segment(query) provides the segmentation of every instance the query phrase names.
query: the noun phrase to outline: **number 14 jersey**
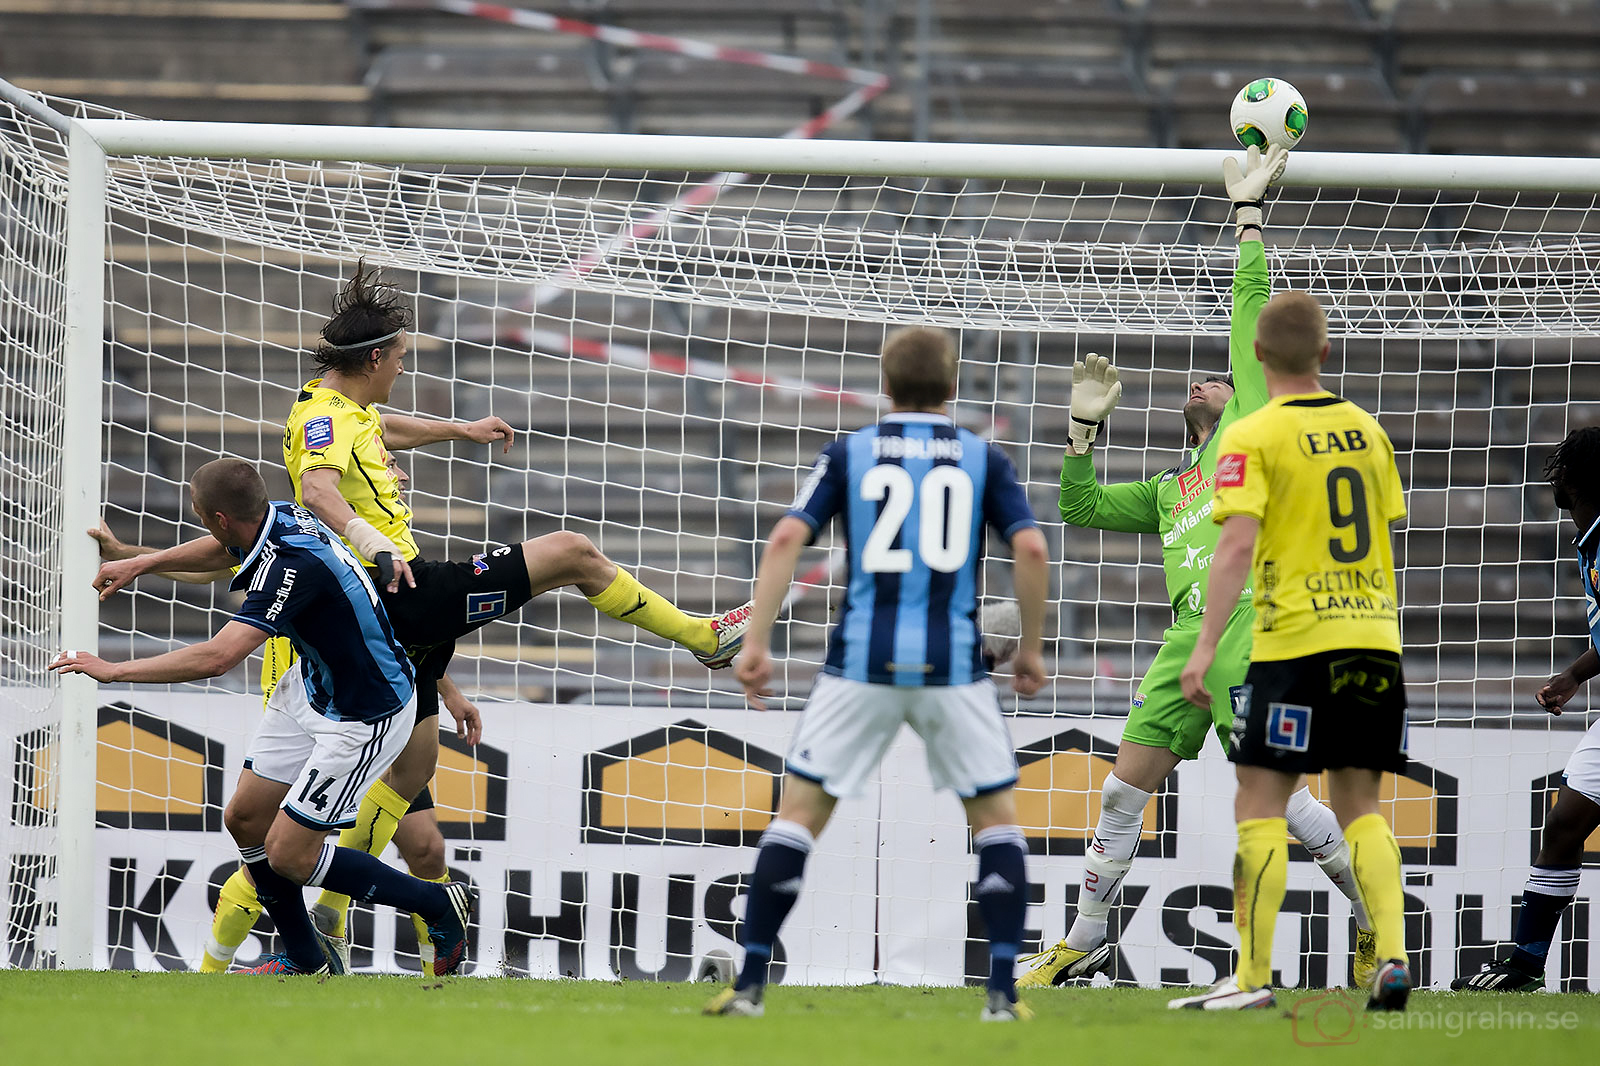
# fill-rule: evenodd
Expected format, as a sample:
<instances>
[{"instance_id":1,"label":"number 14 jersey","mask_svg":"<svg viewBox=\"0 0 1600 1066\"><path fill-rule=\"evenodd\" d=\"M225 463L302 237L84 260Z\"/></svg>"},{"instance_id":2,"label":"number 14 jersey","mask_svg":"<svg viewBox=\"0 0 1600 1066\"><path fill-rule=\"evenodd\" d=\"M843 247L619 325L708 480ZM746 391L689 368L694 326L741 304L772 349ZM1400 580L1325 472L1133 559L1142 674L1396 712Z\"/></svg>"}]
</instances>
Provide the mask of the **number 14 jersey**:
<instances>
[{"instance_id":1,"label":"number 14 jersey","mask_svg":"<svg viewBox=\"0 0 1600 1066\"><path fill-rule=\"evenodd\" d=\"M1000 449L941 415L899 412L826 446L787 514L805 521L816 534L836 515L842 516L849 567L848 588L832 633L824 672L857 681L902 686L961 685L987 676L976 619L985 525L992 526L1006 541L1036 523L1011 461Z\"/></svg>"},{"instance_id":2,"label":"number 14 jersey","mask_svg":"<svg viewBox=\"0 0 1600 1066\"><path fill-rule=\"evenodd\" d=\"M1219 440L1213 520L1219 524L1232 515L1249 515L1261 521L1252 559L1256 614L1252 661L1275 661L1346 649L1401 651L1396 588L1389 524L1405 516L1406 509L1392 443L1377 421L1359 406L1326 392L1275 397L1267 406L1229 426Z\"/></svg>"}]
</instances>

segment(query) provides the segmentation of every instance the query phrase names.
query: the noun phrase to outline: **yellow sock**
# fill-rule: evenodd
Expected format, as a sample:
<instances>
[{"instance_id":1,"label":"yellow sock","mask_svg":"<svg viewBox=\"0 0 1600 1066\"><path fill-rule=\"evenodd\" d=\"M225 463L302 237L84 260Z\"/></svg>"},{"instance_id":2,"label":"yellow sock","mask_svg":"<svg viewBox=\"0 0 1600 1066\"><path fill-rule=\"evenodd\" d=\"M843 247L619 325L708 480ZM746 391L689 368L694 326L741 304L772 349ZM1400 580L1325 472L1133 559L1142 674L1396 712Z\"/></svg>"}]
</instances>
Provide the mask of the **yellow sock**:
<instances>
[{"instance_id":1,"label":"yellow sock","mask_svg":"<svg viewBox=\"0 0 1600 1066\"><path fill-rule=\"evenodd\" d=\"M716 650L716 636L707 619L688 616L668 600L644 586L623 568L617 567L617 577L603 592L587 599L596 609L610 617L633 624L647 631L675 642L704 656Z\"/></svg>"},{"instance_id":2,"label":"yellow sock","mask_svg":"<svg viewBox=\"0 0 1600 1066\"><path fill-rule=\"evenodd\" d=\"M1406 962L1404 916L1404 898L1400 851L1389 825L1382 815L1374 813L1357 818L1347 826L1344 833L1351 854L1351 865L1356 883L1376 937L1376 950L1379 960L1398 959Z\"/></svg>"},{"instance_id":3,"label":"yellow sock","mask_svg":"<svg viewBox=\"0 0 1600 1066\"><path fill-rule=\"evenodd\" d=\"M1242 820L1237 824L1238 846L1234 866L1234 891L1235 923L1240 933L1241 947L1236 980L1241 989L1252 990L1267 986L1271 981L1271 953L1275 923L1285 895L1287 876L1287 823L1285 817Z\"/></svg>"},{"instance_id":4,"label":"yellow sock","mask_svg":"<svg viewBox=\"0 0 1600 1066\"><path fill-rule=\"evenodd\" d=\"M356 824L340 833L337 846L354 848L375 856L380 855L393 839L399 823L409 809L409 802L381 780L373 784L360 805ZM333 935L344 936L350 897L324 890L316 906L335 912L336 920Z\"/></svg>"},{"instance_id":5,"label":"yellow sock","mask_svg":"<svg viewBox=\"0 0 1600 1066\"><path fill-rule=\"evenodd\" d=\"M419 915L412 914L411 919L417 939L419 956L426 963L431 963L432 955L432 947L428 932L428 922ZM433 883L444 884L451 880L451 874L447 873L437 878L422 878ZM423 965L424 976L432 976L431 965Z\"/></svg>"},{"instance_id":6,"label":"yellow sock","mask_svg":"<svg viewBox=\"0 0 1600 1066\"><path fill-rule=\"evenodd\" d=\"M226 972L238 947L250 932L263 910L254 888L241 865L227 880L221 888L212 926L211 939L201 958L200 973Z\"/></svg>"}]
</instances>

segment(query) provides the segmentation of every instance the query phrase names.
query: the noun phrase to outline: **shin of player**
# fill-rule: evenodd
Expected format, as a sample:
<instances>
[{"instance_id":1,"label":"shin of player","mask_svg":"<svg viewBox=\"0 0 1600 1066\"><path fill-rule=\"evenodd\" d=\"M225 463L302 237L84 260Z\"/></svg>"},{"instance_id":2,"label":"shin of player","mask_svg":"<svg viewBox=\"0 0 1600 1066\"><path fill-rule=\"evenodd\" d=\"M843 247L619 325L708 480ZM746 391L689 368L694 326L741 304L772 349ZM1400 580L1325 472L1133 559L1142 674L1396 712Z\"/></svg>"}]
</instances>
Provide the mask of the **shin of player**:
<instances>
[{"instance_id":1,"label":"shin of player","mask_svg":"<svg viewBox=\"0 0 1600 1066\"><path fill-rule=\"evenodd\" d=\"M743 926L744 963L736 982L705 1006L707 1015L760 1015L774 943L802 887L808 857L838 798L863 789L901 726L909 724L923 739L933 784L958 792L966 810L978 861L974 893L990 938L990 966L984 1020L1013 1021L1029 1016L1015 996L1014 968L1027 906L1026 845L1015 812L1016 759L975 621L984 527L993 527L1013 548L1021 633L1012 666L1014 689L1030 695L1044 683L1041 640L1048 561L1045 543L1005 454L952 423L945 411L956 384L956 357L949 337L935 329L906 329L889 336L883 352L884 381L894 409L886 418L827 446L790 510L773 529L758 569L750 626L735 671L752 705L763 709L773 673L771 631L803 548L836 516L842 516L852 566L845 603L786 761L787 775L777 816L762 836ZM901 525L922 533L901 537Z\"/></svg>"},{"instance_id":2,"label":"shin of player","mask_svg":"<svg viewBox=\"0 0 1600 1066\"><path fill-rule=\"evenodd\" d=\"M1255 345L1272 399L1264 409L1230 426L1220 440L1213 517L1222 527L1211 569L1209 595L1228 603L1252 580L1256 623L1250 661L1233 721L1229 757L1237 766L1238 847L1234 862L1235 918L1241 941L1238 971L1203 995L1174 1000L1170 1006L1212 1010L1270 1006L1272 931L1285 891L1287 812L1301 775L1327 771L1330 803L1342 827L1354 879L1372 924L1380 964L1369 986L1369 1010L1403 1009L1411 986L1404 940L1403 892L1399 850L1378 805L1382 774L1405 769L1405 698L1390 524L1404 517L1405 506L1392 444L1375 418L1320 387L1320 370L1328 355L1326 319L1316 301L1304 292L1275 295L1261 314ZM1212 701L1208 684L1225 620L1208 613L1180 678L1184 695L1199 706ZM1364 591L1352 596L1318 596L1315 590L1330 586Z\"/></svg>"},{"instance_id":3,"label":"shin of player","mask_svg":"<svg viewBox=\"0 0 1600 1066\"><path fill-rule=\"evenodd\" d=\"M1586 839L1600 826L1600 722L1591 725L1568 760L1556 801L1545 817L1540 847L1527 880L1513 930L1516 946L1512 953L1476 974L1457 976L1451 988L1496 991L1534 990L1545 985L1546 962L1564 911L1576 896ZM1569 513L1574 524L1580 579L1587 606L1591 641L1583 653L1567 668L1549 679L1535 694L1535 699L1550 714L1558 716L1583 684L1600 673L1600 531L1600 426L1572 430L1547 460L1543 473L1552 487L1557 507Z\"/></svg>"}]
</instances>

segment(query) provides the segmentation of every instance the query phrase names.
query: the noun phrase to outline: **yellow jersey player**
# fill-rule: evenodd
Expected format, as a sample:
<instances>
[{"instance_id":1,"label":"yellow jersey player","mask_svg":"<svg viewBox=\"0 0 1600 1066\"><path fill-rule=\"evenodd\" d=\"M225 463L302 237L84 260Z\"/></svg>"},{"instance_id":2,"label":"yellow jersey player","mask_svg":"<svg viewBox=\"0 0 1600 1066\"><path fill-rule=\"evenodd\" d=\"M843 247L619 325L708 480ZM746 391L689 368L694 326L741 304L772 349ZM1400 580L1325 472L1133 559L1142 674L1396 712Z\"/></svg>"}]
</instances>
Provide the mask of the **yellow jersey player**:
<instances>
[{"instance_id":1,"label":"yellow jersey player","mask_svg":"<svg viewBox=\"0 0 1600 1066\"><path fill-rule=\"evenodd\" d=\"M1209 602L1232 603L1251 579L1256 618L1250 663L1233 719L1229 759L1237 765L1238 844L1234 864L1234 910L1241 946L1237 972L1201 995L1171 1001L1171 1007L1222 1010L1271 1007L1271 937L1287 884L1285 806L1304 775L1327 771L1330 802L1344 832L1354 876L1374 931L1380 964L1369 986L1368 1010L1403 1010L1412 983L1406 959L1400 853L1379 805L1381 777L1406 769L1406 709L1390 524L1405 516L1405 503L1392 443L1372 415L1322 388L1319 373L1329 353L1326 318L1315 299L1303 292L1284 292L1271 299L1259 317L1255 347L1272 398L1264 408L1229 427L1220 439L1213 520L1222 526L1210 575ZM1228 615L1209 612L1180 679L1185 695L1200 707L1212 704L1206 682Z\"/></svg>"},{"instance_id":2,"label":"yellow jersey player","mask_svg":"<svg viewBox=\"0 0 1600 1066\"><path fill-rule=\"evenodd\" d=\"M564 531L486 550L464 560L431 560L421 557L411 527L412 515L387 467L389 452L450 440L500 444L509 452L515 432L495 416L464 424L380 412L405 364L413 319L410 302L397 288L360 267L337 296L314 359L323 376L305 384L286 421L283 449L297 500L343 536L360 558L377 568L380 596L398 637L416 664L419 684L425 690L444 673L456 639L516 610L535 596L561 587L574 586L601 612L683 645L710 669L728 667L739 648L749 612L747 605L716 618L690 617L605 557L585 535ZM381 852L411 801L436 771L438 745L437 702L419 699L417 728L411 744L363 805L357 827L341 840L347 845ZM312 911L321 929L337 940L343 936L348 899L327 892Z\"/></svg>"}]
</instances>

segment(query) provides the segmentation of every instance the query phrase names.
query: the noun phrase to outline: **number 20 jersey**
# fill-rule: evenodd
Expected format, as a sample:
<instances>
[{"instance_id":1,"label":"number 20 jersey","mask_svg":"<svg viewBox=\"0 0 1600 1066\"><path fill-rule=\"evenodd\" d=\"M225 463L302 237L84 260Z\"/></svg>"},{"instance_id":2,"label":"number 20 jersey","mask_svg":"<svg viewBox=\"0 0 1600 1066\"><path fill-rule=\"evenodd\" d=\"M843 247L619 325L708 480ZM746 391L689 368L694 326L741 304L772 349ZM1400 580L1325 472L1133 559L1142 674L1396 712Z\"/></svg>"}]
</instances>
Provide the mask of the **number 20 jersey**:
<instances>
[{"instance_id":1,"label":"number 20 jersey","mask_svg":"<svg viewBox=\"0 0 1600 1066\"><path fill-rule=\"evenodd\" d=\"M998 448L940 414L897 413L834 442L824 449L788 514L806 522L816 534L836 515L842 517L849 572L848 589L831 635L824 672L857 681L900 686L962 685L987 677L976 620L985 526L991 526L1007 541L1036 522L1010 459Z\"/></svg>"},{"instance_id":2,"label":"number 20 jersey","mask_svg":"<svg viewBox=\"0 0 1600 1066\"><path fill-rule=\"evenodd\" d=\"M1219 524L1232 515L1248 515L1260 521L1253 562L1254 603L1257 615L1251 661L1275 661L1346 649L1370 649L1401 653L1397 597L1389 524L1405 516L1406 508L1392 443L1375 418L1355 404L1326 392L1275 397L1267 406L1231 425L1219 440L1213 520Z\"/></svg>"}]
</instances>

